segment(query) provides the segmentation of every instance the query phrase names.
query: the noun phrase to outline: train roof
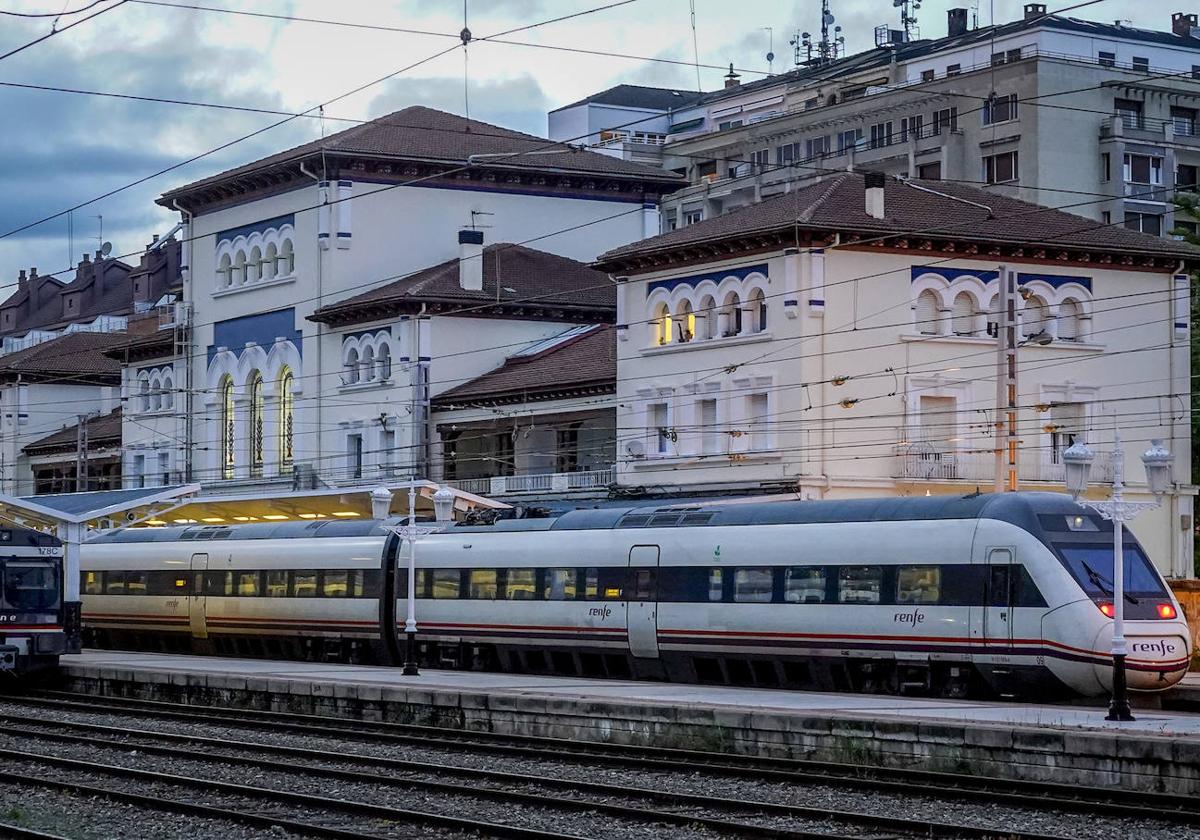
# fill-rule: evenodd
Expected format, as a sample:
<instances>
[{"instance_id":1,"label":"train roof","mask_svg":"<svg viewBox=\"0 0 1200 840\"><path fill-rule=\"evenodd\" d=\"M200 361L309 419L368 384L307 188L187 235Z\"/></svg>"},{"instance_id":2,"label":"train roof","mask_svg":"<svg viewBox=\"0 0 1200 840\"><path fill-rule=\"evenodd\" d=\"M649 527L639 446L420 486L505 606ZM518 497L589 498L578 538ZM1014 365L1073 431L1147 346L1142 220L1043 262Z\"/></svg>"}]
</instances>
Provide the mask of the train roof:
<instances>
[{"instance_id":1,"label":"train roof","mask_svg":"<svg viewBox=\"0 0 1200 840\"><path fill-rule=\"evenodd\" d=\"M713 504L702 506L661 506L578 509L556 517L500 520L491 525L455 525L455 533L482 533L674 527L698 527L865 522L934 521L982 519L1001 520L1035 533L1039 531L1038 515L1079 513L1080 508L1065 494L1026 492L999 494L974 493L963 496L897 497L843 500ZM197 525L126 529L92 538L91 543L167 542L196 540L320 538L384 536L388 533L383 522L370 520L339 521L321 520L306 522L251 523L231 525Z\"/></svg>"}]
</instances>

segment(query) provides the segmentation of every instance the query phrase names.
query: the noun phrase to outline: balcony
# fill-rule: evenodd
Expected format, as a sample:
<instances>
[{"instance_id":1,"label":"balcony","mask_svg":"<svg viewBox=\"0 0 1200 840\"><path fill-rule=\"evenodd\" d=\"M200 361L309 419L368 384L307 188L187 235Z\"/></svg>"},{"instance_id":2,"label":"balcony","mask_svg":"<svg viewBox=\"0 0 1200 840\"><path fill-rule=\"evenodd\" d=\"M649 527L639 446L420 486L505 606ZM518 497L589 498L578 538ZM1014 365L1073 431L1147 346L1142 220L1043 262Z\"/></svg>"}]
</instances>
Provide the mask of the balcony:
<instances>
[{"instance_id":1,"label":"balcony","mask_svg":"<svg viewBox=\"0 0 1200 840\"><path fill-rule=\"evenodd\" d=\"M485 496L499 496L515 494L546 493L566 493L601 489L615 481L615 471L611 467L606 469L555 473L548 473L449 480L444 482L459 490Z\"/></svg>"},{"instance_id":2,"label":"balcony","mask_svg":"<svg viewBox=\"0 0 1200 840\"><path fill-rule=\"evenodd\" d=\"M924 442L897 446L898 467L894 477L906 480L929 481L933 482L950 481L989 483L995 478L995 458L992 450L953 450ZM1058 454L1048 450L1034 449L1020 451L1018 459L1018 475L1022 482L1035 481L1061 483L1065 480L1064 466ZM1091 480L1105 482L1112 481L1111 452L1098 452L1092 469Z\"/></svg>"},{"instance_id":3,"label":"balcony","mask_svg":"<svg viewBox=\"0 0 1200 840\"><path fill-rule=\"evenodd\" d=\"M1112 115L1101 123L1101 140L1119 138L1157 144L1168 144L1200 149L1200 123L1193 119L1178 117L1163 119L1146 117L1140 114L1123 113Z\"/></svg>"}]
</instances>

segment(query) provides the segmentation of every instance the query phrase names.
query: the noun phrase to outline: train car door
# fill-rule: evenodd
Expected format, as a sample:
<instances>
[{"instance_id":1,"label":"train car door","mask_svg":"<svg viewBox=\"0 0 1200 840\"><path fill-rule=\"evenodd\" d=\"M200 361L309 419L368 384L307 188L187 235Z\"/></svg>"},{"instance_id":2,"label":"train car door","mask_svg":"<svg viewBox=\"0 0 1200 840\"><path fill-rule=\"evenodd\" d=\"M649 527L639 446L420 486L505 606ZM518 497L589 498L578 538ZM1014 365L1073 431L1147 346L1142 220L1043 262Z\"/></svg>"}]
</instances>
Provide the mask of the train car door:
<instances>
[{"instance_id":1,"label":"train car door","mask_svg":"<svg viewBox=\"0 0 1200 840\"><path fill-rule=\"evenodd\" d=\"M659 558L659 546L640 545L632 548L629 555L626 591L628 640L633 657L657 658L659 654L657 635L657 610Z\"/></svg>"},{"instance_id":2,"label":"train car door","mask_svg":"<svg viewBox=\"0 0 1200 840\"><path fill-rule=\"evenodd\" d=\"M1002 653L1012 646L1014 637L1013 592L1013 576L1019 572L1014 563L1014 549L1009 547L988 549L983 612L983 633L985 642L991 650Z\"/></svg>"},{"instance_id":3,"label":"train car door","mask_svg":"<svg viewBox=\"0 0 1200 840\"><path fill-rule=\"evenodd\" d=\"M190 566L191 574L191 590L188 599L188 612L192 637L198 639L207 639L205 580L209 557L208 553L196 553L191 556Z\"/></svg>"}]
</instances>

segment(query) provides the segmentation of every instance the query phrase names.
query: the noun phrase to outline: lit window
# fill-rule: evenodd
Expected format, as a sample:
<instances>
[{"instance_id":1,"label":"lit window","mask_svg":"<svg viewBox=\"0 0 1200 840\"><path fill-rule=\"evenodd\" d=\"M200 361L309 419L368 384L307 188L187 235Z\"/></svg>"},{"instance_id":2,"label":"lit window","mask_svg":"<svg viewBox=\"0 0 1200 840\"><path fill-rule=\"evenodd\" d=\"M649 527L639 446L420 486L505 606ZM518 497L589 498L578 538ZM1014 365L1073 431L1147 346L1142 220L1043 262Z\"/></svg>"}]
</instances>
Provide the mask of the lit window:
<instances>
[{"instance_id":1,"label":"lit window","mask_svg":"<svg viewBox=\"0 0 1200 840\"><path fill-rule=\"evenodd\" d=\"M294 456L293 452L294 432L294 398L293 393L294 377L290 369L285 366L281 372L278 385L278 400L279 408L278 441L280 473L284 474L292 468Z\"/></svg>"},{"instance_id":2,"label":"lit window","mask_svg":"<svg viewBox=\"0 0 1200 840\"><path fill-rule=\"evenodd\" d=\"M249 403L250 463L251 475L255 477L261 477L263 473L264 453L264 411L263 378L261 373L256 370L251 373L249 385Z\"/></svg>"},{"instance_id":3,"label":"lit window","mask_svg":"<svg viewBox=\"0 0 1200 840\"><path fill-rule=\"evenodd\" d=\"M221 382L221 469L223 478L230 479L234 477L235 459L235 420L234 387L232 377L226 374Z\"/></svg>"}]
</instances>

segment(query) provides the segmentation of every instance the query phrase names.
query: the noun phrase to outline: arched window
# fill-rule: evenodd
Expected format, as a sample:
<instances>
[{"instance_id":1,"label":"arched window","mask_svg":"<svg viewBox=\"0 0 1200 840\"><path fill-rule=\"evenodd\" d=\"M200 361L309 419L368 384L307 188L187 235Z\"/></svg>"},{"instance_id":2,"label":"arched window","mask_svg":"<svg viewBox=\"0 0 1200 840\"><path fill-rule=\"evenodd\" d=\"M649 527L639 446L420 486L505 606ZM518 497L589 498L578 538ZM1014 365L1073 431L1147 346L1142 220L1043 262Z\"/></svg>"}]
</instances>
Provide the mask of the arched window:
<instances>
[{"instance_id":1,"label":"arched window","mask_svg":"<svg viewBox=\"0 0 1200 840\"><path fill-rule=\"evenodd\" d=\"M227 288L233 284L233 272L231 256L227 253L222 255L217 273L218 277L218 288Z\"/></svg>"},{"instance_id":2,"label":"arched window","mask_svg":"<svg viewBox=\"0 0 1200 840\"><path fill-rule=\"evenodd\" d=\"M668 305L660 302L655 308L652 323L654 343L660 346L669 344L672 340L672 319Z\"/></svg>"},{"instance_id":3,"label":"arched window","mask_svg":"<svg viewBox=\"0 0 1200 840\"><path fill-rule=\"evenodd\" d=\"M262 270L261 275L263 279L271 279L275 277L277 272L278 252L277 245L273 242L267 245L266 252L262 262Z\"/></svg>"},{"instance_id":4,"label":"arched window","mask_svg":"<svg viewBox=\"0 0 1200 840\"><path fill-rule=\"evenodd\" d=\"M1022 331L1025 337L1031 337L1044 331L1047 327L1048 308L1046 302L1038 296L1032 296L1026 301L1022 314Z\"/></svg>"},{"instance_id":5,"label":"arched window","mask_svg":"<svg viewBox=\"0 0 1200 840\"><path fill-rule=\"evenodd\" d=\"M246 268L246 273L245 282L249 283L254 282L260 279L262 256L260 248L256 245L252 250Z\"/></svg>"},{"instance_id":6,"label":"arched window","mask_svg":"<svg viewBox=\"0 0 1200 840\"><path fill-rule=\"evenodd\" d=\"M690 300L685 299L678 305L675 318L675 339L682 343L691 342L696 336L696 317Z\"/></svg>"},{"instance_id":7,"label":"arched window","mask_svg":"<svg viewBox=\"0 0 1200 840\"><path fill-rule=\"evenodd\" d=\"M139 378L138 385L138 405L140 410L145 412L150 410L150 384L148 375L143 373Z\"/></svg>"},{"instance_id":8,"label":"arched window","mask_svg":"<svg viewBox=\"0 0 1200 840\"><path fill-rule=\"evenodd\" d=\"M278 442L279 469L281 475L291 472L293 466L294 420L294 397L293 392L294 378L290 369L285 366L281 371L278 384L278 403L279 407Z\"/></svg>"},{"instance_id":9,"label":"arched window","mask_svg":"<svg viewBox=\"0 0 1200 840\"><path fill-rule=\"evenodd\" d=\"M915 324L920 334L927 335L936 335L940 333L939 312L939 299L937 293L927 288L918 295L915 311Z\"/></svg>"},{"instance_id":10,"label":"arched window","mask_svg":"<svg viewBox=\"0 0 1200 840\"><path fill-rule=\"evenodd\" d=\"M236 255L231 280L231 285L240 285L246 282L246 256L244 251L239 250Z\"/></svg>"},{"instance_id":11,"label":"arched window","mask_svg":"<svg viewBox=\"0 0 1200 840\"><path fill-rule=\"evenodd\" d=\"M376 373L374 363L374 352L372 346L368 344L362 348L360 365L361 373L360 379L364 382L374 381Z\"/></svg>"},{"instance_id":12,"label":"arched window","mask_svg":"<svg viewBox=\"0 0 1200 840\"><path fill-rule=\"evenodd\" d=\"M751 332L757 333L765 331L767 327L767 307L765 294L762 289L755 289L751 294L747 310L750 316L751 322Z\"/></svg>"},{"instance_id":13,"label":"arched window","mask_svg":"<svg viewBox=\"0 0 1200 840\"><path fill-rule=\"evenodd\" d=\"M227 374L222 378L220 386L221 406L220 420L221 424L220 440L221 444L220 452L221 456L221 476L226 479L232 479L234 475L235 463L235 421L234 388L232 377Z\"/></svg>"},{"instance_id":14,"label":"arched window","mask_svg":"<svg viewBox=\"0 0 1200 840\"><path fill-rule=\"evenodd\" d=\"M347 384L357 384L359 381L359 355L357 349L351 348L347 353L345 362L346 372L345 380Z\"/></svg>"},{"instance_id":15,"label":"arched window","mask_svg":"<svg viewBox=\"0 0 1200 840\"><path fill-rule=\"evenodd\" d=\"M150 394L149 398L150 404L150 410L157 411L162 407L161 401L162 399L162 387L161 382L156 375L150 382Z\"/></svg>"},{"instance_id":16,"label":"arched window","mask_svg":"<svg viewBox=\"0 0 1200 840\"><path fill-rule=\"evenodd\" d=\"M701 302L701 308L698 316L698 323L699 337L703 339L711 339L716 337L717 332L717 312L715 300L711 295L705 295Z\"/></svg>"},{"instance_id":17,"label":"arched window","mask_svg":"<svg viewBox=\"0 0 1200 840\"><path fill-rule=\"evenodd\" d=\"M974 324L974 299L968 292L961 292L953 299L952 316L952 328L955 335L964 336L973 335L975 331Z\"/></svg>"},{"instance_id":18,"label":"arched window","mask_svg":"<svg viewBox=\"0 0 1200 840\"><path fill-rule=\"evenodd\" d=\"M289 238L284 239L281 247L280 258L281 265L280 272L283 276L294 274L294 255L292 242Z\"/></svg>"},{"instance_id":19,"label":"arched window","mask_svg":"<svg viewBox=\"0 0 1200 840\"><path fill-rule=\"evenodd\" d=\"M719 314L719 331L721 337L732 337L740 334L742 330L743 314L740 297L737 292L731 291L726 295Z\"/></svg>"},{"instance_id":20,"label":"arched window","mask_svg":"<svg viewBox=\"0 0 1200 840\"><path fill-rule=\"evenodd\" d=\"M173 409L174 394L173 379L169 374L164 376L162 383L162 394L161 407L164 409Z\"/></svg>"},{"instance_id":21,"label":"arched window","mask_svg":"<svg viewBox=\"0 0 1200 840\"><path fill-rule=\"evenodd\" d=\"M256 370L251 373L248 385L249 399L249 459L251 476L260 478L263 474L264 454L264 404L263 377L260 371Z\"/></svg>"},{"instance_id":22,"label":"arched window","mask_svg":"<svg viewBox=\"0 0 1200 840\"><path fill-rule=\"evenodd\" d=\"M999 326L1000 320L999 305L1000 295L994 295L989 303L987 313L988 335L993 337L999 335Z\"/></svg>"},{"instance_id":23,"label":"arched window","mask_svg":"<svg viewBox=\"0 0 1200 840\"><path fill-rule=\"evenodd\" d=\"M380 345L377 357L377 378L380 382L390 380L392 372L390 350L390 345L385 341Z\"/></svg>"},{"instance_id":24,"label":"arched window","mask_svg":"<svg viewBox=\"0 0 1200 840\"><path fill-rule=\"evenodd\" d=\"M1081 337L1080 332L1080 319L1081 309L1078 302L1069 298L1059 305L1058 326L1058 339L1066 341L1079 341Z\"/></svg>"}]
</instances>

